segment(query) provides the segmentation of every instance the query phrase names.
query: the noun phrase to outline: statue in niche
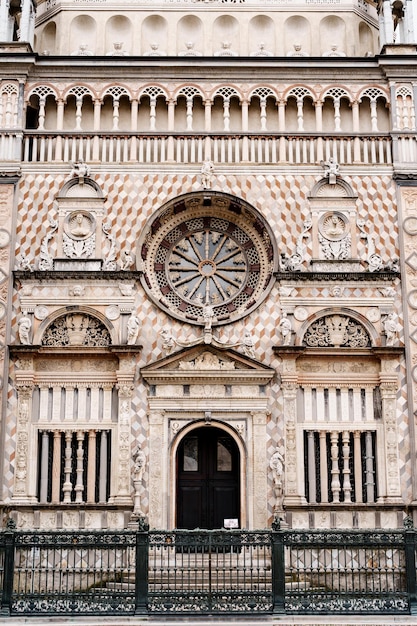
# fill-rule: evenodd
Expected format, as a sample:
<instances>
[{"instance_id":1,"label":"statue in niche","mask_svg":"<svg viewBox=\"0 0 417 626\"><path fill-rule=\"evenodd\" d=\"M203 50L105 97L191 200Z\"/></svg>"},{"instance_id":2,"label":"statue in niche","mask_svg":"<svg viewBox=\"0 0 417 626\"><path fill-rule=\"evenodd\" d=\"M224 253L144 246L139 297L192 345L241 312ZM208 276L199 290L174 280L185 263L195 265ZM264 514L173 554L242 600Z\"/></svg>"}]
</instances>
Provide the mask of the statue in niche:
<instances>
[{"instance_id":1,"label":"statue in niche","mask_svg":"<svg viewBox=\"0 0 417 626\"><path fill-rule=\"evenodd\" d=\"M397 314L395 312L391 312L386 318L384 324L384 330L386 337L386 346L394 346L397 340L398 333L399 329L399 323Z\"/></svg>"},{"instance_id":2,"label":"statue in niche","mask_svg":"<svg viewBox=\"0 0 417 626\"><path fill-rule=\"evenodd\" d=\"M137 340L141 324L139 319L137 315L132 311L127 323L127 345L135 345Z\"/></svg>"},{"instance_id":3,"label":"statue in niche","mask_svg":"<svg viewBox=\"0 0 417 626\"><path fill-rule=\"evenodd\" d=\"M256 57L268 57L273 56L272 52L268 51L265 47L265 43L261 41L258 45L258 49L255 52L251 53L251 56Z\"/></svg>"},{"instance_id":4,"label":"statue in niche","mask_svg":"<svg viewBox=\"0 0 417 626\"><path fill-rule=\"evenodd\" d=\"M70 54L73 56L93 56L93 52L88 49L88 44L84 43L80 43L79 46L78 50L75 51Z\"/></svg>"},{"instance_id":5,"label":"statue in niche","mask_svg":"<svg viewBox=\"0 0 417 626\"><path fill-rule=\"evenodd\" d=\"M293 57L305 57L309 56L308 53L302 50L302 45L299 43L294 43L293 46L293 50L289 51L286 56Z\"/></svg>"},{"instance_id":6,"label":"statue in niche","mask_svg":"<svg viewBox=\"0 0 417 626\"><path fill-rule=\"evenodd\" d=\"M199 51L194 50L195 43L190 41L185 43L186 49L180 52L178 56L202 56L202 53Z\"/></svg>"},{"instance_id":7,"label":"statue in niche","mask_svg":"<svg viewBox=\"0 0 417 626\"><path fill-rule=\"evenodd\" d=\"M336 160L331 156L328 161L321 161L320 164L325 170L324 174L328 179L329 185L335 185L337 181L337 177L340 172L340 166Z\"/></svg>"},{"instance_id":8,"label":"statue in niche","mask_svg":"<svg viewBox=\"0 0 417 626\"><path fill-rule=\"evenodd\" d=\"M123 50L123 42L113 42L113 51L109 52L106 56L127 56L127 52Z\"/></svg>"},{"instance_id":9,"label":"statue in niche","mask_svg":"<svg viewBox=\"0 0 417 626\"><path fill-rule=\"evenodd\" d=\"M282 341L282 345L287 346L291 344L292 330L292 326L291 321L287 318L287 314L283 311L282 317L279 323L278 328L281 335Z\"/></svg>"},{"instance_id":10,"label":"statue in niche","mask_svg":"<svg viewBox=\"0 0 417 626\"><path fill-rule=\"evenodd\" d=\"M214 174L214 163L208 159L203 162L201 169L201 179L202 185L204 189L210 189L212 185Z\"/></svg>"},{"instance_id":11,"label":"statue in niche","mask_svg":"<svg viewBox=\"0 0 417 626\"><path fill-rule=\"evenodd\" d=\"M155 43L151 43L150 46L151 50L145 53L145 56L165 56L166 54L166 52L162 51L159 50L159 43L153 42Z\"/></svg>"},{"instance_id":12,"label":"statue in niche","mask_svg":"<svg viewBox=\"0 0 417 626\"><path fill-rule=\"evenodd\" d=\"M31 320L28 316L26 311L23 311L23 315L18 322L18 330L20 342L23 345L31 345L30 337L30 333L32 326Z\"/></svg>"},{"instance_id":13,"label":"statue in niche","mask_svg":"<svg viewBox=\"0 0 417 626\"><path fill-rule=\"evenodd\" d=\"M324 52L322 56L327 57L345 57L346 53L338 50L338 45L336 44L332 44L330 50Z\"/></svg>"},{"instance_id":14,"label":"statue in niche","mask_svg":"<svg viewBox=\"0 0 417 626\"><path fill-rule=\"evenodd\" d=\"M225 41L221 43L222 47L219 51L215 52L214 56L237 56L237 52L231 50L231 42Z\"/></svg>"}]
</instances>

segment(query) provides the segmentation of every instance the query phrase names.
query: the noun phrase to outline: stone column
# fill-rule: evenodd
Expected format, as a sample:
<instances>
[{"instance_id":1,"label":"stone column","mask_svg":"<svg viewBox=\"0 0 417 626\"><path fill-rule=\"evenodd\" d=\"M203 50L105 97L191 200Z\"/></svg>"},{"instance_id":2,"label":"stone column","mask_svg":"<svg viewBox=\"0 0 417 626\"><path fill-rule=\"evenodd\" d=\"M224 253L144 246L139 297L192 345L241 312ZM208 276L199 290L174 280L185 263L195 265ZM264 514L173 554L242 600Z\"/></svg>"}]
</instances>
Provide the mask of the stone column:
<instances>
[{"instance_id":1,"label":"stone column","mask_svg":"<svg viewBox=\"0 0 417 626\"><path fill-rule=\"evenodd\" d=\"M251 499L253 503L252 508L253 514L252 527L256 529L259 528L265 528L267 524L268 513L267 508L267 471L268 467L266 461L266 430L267 414L263 412L254 412L252 415L253 437L253 491Z\"/></svg>"},{"instance_id":2,"label":"stone column","mask_svg":"<svg viewBox=\"0 0 417 626\"><path fill-rule=\"evenodd\" d=\"M382 416L384 427L385 448L382 452L382 457L385 461L386 494L379 493L378 501L389 502L402 502L398 458L398 433L396 415L397 397L397 385L390 384L388 381L380 385L382 404Z\"/></svg>"},{"instance_id":3,"label":"stone column","mask_svg":"<svg viewBox=\"0 0 417 626\"><path fill-rule=\"evenodd\" d=\"M30 410L33 388L33 375L31 385L29 380L21 381L17 378L16 383L18 398L16 440L15 469L15 478L13 494L13 501L22 504L28 504L36 501L36 495L35 472L30 472L30 464L32 464L34 459L31 454L32 442L30 436Z\"/></svg>"},{"instance_id":4,"label":"stone column","mask_svg":"<svg viewBox=\"0 0 417 626\"><path fill-rule=\"evenodd\" d=\"M163 472L163 458L167 453L167 445L164 434L165 431L164 426L165 417L163 411L159 412L153 412L149 414L149 523L151 527L160 528L167 528L167 522L164 513L167 508L166 504L167 494L167 476Z\"/></svg>"},{"instance_id":5,"label":"stone column","mask_svg":"<svg viewBox=\"0 0 417 626\"><path fill-rule=\"evenodd\" d=\"M304 458L302 454L300 457L299 450L303 450L303 440L298 440L299 436L297 432L297 409L296 402L298 385L296 367L296 354L281 354L283 359L281 379L282 383L283 405L283 416L285 424L285 457L284 461L285 475L285 490L284 505L289 506L303 504L307 503L304 493Z\"/></svg>"},{"instance_id":6,"label":"stone column","mask_svg":"<svg viewBox=\"0 0 417 626\"><path fill-rule=\"evenodd\" d=\"M118 428L115 434L117 439L112 446L114 453L112 457L112 483L111 494L109 502L130 506L133 505L130 486L131 480L130 478L131 440L130 434L131 430L131 404L133 393L133 384L128 384L126 380L120 380L126 376L120 376L118 371L118 382L117 386L119 393L119 414ZM133 373L130 381L133 382Z\"/></svg>"}]
</instances>

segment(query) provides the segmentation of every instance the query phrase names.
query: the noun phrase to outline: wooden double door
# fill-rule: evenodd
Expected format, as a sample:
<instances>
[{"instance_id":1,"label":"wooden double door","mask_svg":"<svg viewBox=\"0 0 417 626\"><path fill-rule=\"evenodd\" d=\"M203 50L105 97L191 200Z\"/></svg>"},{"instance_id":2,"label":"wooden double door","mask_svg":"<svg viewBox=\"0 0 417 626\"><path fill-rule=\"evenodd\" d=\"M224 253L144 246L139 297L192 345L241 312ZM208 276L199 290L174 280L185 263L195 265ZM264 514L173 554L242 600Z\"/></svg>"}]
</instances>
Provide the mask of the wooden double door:
<instances>
[{"instance_id":1,"label":"wooden double door","mask_svg":"<svg viewBox=\"0 0 417 626\"><path fill-rule=\"evenodd\" d=\"M231 436L224 431L212 426L203 426L186 435L179 446L177 454L177 514L176 527L186 529L203 528L210 529L223 527L226 520L236 520L240 527L240 455L236 443Z\"/></svg>"}]
</instances>

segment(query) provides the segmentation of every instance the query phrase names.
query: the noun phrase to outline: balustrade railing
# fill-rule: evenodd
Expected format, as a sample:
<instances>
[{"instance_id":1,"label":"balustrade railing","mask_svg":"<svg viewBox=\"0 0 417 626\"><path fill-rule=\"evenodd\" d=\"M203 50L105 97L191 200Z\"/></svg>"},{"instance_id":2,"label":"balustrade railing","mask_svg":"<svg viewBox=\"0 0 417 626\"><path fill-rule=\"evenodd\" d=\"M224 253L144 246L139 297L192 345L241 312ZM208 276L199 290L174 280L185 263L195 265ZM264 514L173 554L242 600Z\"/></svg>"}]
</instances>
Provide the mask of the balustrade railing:
<instances>
[{"instance_id":1,"label":"balustrade railing","mask_svg":"<svg viewBox=\"0 0 417 626\"><path fill-rule=\"evenodd\" d=\"M72 162L79 160L115 164L143 164L148 165L164 163L183 164L200 164L207 159L219 164L287 164L292 165L317 164L332 157L341 165L357 164L386 165L392 163L391 137L385 134L363 135L309 135L304 133L286 134L200 133L179 134L171 133L74 132L50 133L46 131L24 131L21 155L22 162L34 164ZM398 149L402 160L415 162L417 153L417 137L409 137L398 140ZM7 136L0 135L0 160L19 159L20 142L12 149Z\"/></svg>"},{"instance_id":2,"label":"balustrade railing","mask_svg":"<svg viewBox=\"0 0 417 626\"><path fill-rule=\"evenodd\" d=\"M12 521L0 535L0 610L2 615L93 614L181 615L252 614L399 614L417 614L417 591L416 564L417 530L411 527L395 530L265 530L257 531L235 530L197 530L149 531L143 520L139 530L101 531L17 531Z\"/></svg>"}]
</instances>

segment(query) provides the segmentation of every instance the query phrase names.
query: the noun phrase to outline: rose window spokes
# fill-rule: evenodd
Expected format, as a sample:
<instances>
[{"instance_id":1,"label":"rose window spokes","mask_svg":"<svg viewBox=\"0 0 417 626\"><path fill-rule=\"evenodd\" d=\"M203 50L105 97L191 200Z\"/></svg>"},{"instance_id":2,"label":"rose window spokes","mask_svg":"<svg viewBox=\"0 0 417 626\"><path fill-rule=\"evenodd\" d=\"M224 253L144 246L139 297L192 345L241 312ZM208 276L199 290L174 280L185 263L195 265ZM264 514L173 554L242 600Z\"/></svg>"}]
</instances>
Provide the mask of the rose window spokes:
<instances>
[{"instance_id":1,"label":"rose window spokes","mask_svg":"<svg viewBox=\"0 0 417 626\"><path fill-rule=\"evenodd\" d=\"M221 325L239 319L248 314L262 302L273 286L277 255L275 253L272 233L260 214L240 199L207 190L201 193L197 192L172 201L152 217L144 230L138 243L138 256L141 260L142 273L141 278L142 285L155 303L170 315L189 323L206 325L207 307L210 307L210 325Z\"/></svg>"},{"instance_id":2,"label":"rose window spokes","mask_svg":"<svg viewBox=\"0 0 417 626\"><path fill-rule=\"evenodd\" d=\"M174 288L179 291L186 300L195 304L213 304L226 303L238 294L245 284L248 265L248 260L239 243L224 233L207 229L202 231L187 235L174 246L168 260L168 271L170 280Z\"/></svg>"}]
</instances>

